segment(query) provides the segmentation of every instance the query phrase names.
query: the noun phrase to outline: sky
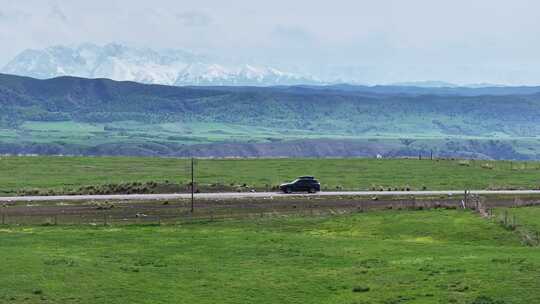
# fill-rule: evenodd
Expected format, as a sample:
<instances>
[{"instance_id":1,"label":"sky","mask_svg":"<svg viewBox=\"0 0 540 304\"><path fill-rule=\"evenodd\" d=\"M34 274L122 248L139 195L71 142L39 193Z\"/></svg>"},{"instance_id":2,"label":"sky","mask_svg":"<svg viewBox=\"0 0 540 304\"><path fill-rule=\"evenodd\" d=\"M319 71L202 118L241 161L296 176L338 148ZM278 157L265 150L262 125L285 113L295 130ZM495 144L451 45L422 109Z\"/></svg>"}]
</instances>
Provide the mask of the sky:
<instances>
[{"instance_id":1,"label":"sky","mask_svg":"<svg viewBox=\"0 0 540 304\"><path fill-rule=\"evenodd\" d=\"M462 84L479 83L518 84L540 84L540 0L399 0L347 1L280 0L266 1L244 0L156 0L150 1L128 0L95 0L91 1L55 0L0 0L0 67L5 64L24 49L33 48L39 49L54 45L75 45L88 42L102 45L113 42L140 47L184 49L214 54L233 60L266 64L330 79L372 84L436 80Z\"/></svg>"}]
</instances>

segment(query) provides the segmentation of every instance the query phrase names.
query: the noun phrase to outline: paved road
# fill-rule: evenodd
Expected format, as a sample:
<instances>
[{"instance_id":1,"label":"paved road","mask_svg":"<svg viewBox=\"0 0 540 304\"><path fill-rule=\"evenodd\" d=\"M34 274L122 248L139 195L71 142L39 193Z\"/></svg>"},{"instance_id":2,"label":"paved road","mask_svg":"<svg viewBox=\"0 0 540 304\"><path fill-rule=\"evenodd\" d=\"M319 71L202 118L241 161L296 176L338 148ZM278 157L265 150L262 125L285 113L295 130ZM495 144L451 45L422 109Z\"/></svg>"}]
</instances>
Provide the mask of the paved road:
<instances>
[{"instance_id":1,"label":"paved road","mask_svg":"<svg viewBox=\"0 0 540 304\"><path fill-rule=\"evenodd\" d=\"M446 191L351 191L329 192L321 192L314 194L307 194L301 193L287 194L272 192L218 193L201 193L195 194L195 199L230 199L253 198L289 197L300 196L315 196L319 197L328 196L397 196L408 195L421 196L444 195L464 195L464 190L450 190ZM192 196L189 194L132 194L128 195L86 195L64 196L35 196L13 197L0 197L0 202L24 202L53 201L87 201L110 200L124 200L137 201L187 199ZM499 191L483 190L471 190L470 194L511 195L531 195L533 194L540 195L540 190L503 190Z\"/></svg>"}]
</instances>

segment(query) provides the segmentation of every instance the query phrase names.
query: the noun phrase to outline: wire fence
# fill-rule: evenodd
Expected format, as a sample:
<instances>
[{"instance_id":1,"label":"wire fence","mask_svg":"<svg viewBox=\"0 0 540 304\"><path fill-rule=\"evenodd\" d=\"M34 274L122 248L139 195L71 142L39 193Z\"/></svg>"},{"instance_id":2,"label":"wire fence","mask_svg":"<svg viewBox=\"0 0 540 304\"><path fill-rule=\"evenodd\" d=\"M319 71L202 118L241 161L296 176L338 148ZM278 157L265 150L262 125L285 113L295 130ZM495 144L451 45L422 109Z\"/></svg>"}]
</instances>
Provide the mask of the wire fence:
<instances>
[{"instance_id":1,"label":"wire fence","mask_svg":"<svg viewBox=\"0 0 540 304\"><path fill-rule=\"evenodd\" d=\"M534 247L540 247L540 230L530 225L527 225L525 220L524 220L514 213L512 209L525 206L532 206L528 204L523 204L522 200L516 200L515 206L508 208L504 208L493 210L491 212L491 218L498 223L507 230L516 232L519 236L523 245Z\"/></svg>"},{"instance_id":2,"label":"wire fence","mask_svg":"<svg viewBox=\"0 0 540 304\"><path fill-rule=\"evenodd\" d=\"M411 199L389 200L380 200L376 197L362 200L355 200L343 199L332 201L309 199L294 201L263 202L237 201L231 203L197 202L195 212L190 212L189 202L184 202L176 205L171 203L166 206L161 203L155 203L151 206L135 204L105 209L101 206L91 209L78 206L53 206L45 207L41 206L10 208L0 208L0 225L85 225L102 226L136 224L147 224L160 225L184 223L203 221L208 222L228 220L235 220L269 218L297 216L311 216L315 217L364 212L378 210L418 210L434 208L441 208L456 209L461 207L459 199L444 199L432 201Z\"/></svg>"},{"instance_id":3,"label":"wire fence","mask_svg":"<svg viewBox=\"0 0 540 304\"><path fill-rule=\"evenodd\" d=\"M357 209L351 209L338 208L334 209L323 209L309 210L287 211L271 211L267 210L255 213L215 213L211 212L203 214L193 214L187 213L182 215L160 214L156 215L138 214L126 216L119 216L112 214L104 213L100 215L64 215L60 214L50 215L38 215L34 214L20 215L14 215L4 214L0 215L0 225L11 226L42 225L46 226L67 225L85 225L98 226L131 225L137 224L144 225L169 225L202 222L212 222L234 220L239 220L262 219L297 216L304 217L308 216L317 217L360 212L365 212Z\"/></svg>"},{"instance_id":4,"label":"wire fence","mask_svg":"<svg viewBox=\"0 0 540 304\"><path fill-rule=\"evenodd\" d=\"M483 217L496 222L501 225L504 229L516 232L519 236L523 245L533 247L540 247L540 231L529 226L521 224L523 221L514 213L510 211L514 208L540 206L540 202L536 201L526 201L515 197L510 203L503 206L497 204L491 205L487 202L485 197L475 196L469 197L470 209L473 210Z\"/></svg>"},{"instance_id":5,"label":"wire fence","mask_svg":"<svg viewBox=\"0 0 540 304\"><path fill-rule=\"evenodd\" d=\"M116 206L112 205L83 206L79 205L65 206L9 206L0 208L0 225L9 226L25 226L42 225L46 226L75 225L105 226L126 225L170 225L209 222L270 219L284 217L321 217L381 210L418 210L443 208L473 210L483 217L500 223L504 228L519 233L524 244L531 246L540 246L540 232L520 224L520 219L507 208L511 207L540 206L540 200L536 199L527 200L516 198L497 201L484 196L472 195L466 192L462 197L446 197L419 199L411 196L397 199L386 199L375 196L361 199L343 198L333 200L328 198L320 199L307 197L301 200L287 200L279 201L265 200L261 201L239 200L229 202L197 201L194 212L190 212L189 201L179 202L153 202L149 204L136 203Z\"/></svg>"}]
</instances>

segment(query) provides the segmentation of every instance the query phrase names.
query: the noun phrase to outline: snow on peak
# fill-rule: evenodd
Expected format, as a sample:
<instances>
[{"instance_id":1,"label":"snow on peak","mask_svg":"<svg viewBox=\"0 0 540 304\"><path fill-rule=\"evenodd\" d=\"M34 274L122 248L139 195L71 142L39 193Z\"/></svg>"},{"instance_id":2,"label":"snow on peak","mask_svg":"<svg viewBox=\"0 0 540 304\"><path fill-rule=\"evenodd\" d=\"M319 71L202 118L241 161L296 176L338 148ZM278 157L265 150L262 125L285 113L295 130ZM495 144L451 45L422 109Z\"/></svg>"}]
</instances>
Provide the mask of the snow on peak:
<instances>
[{"instance_id":1,"label":"snow on peak","mask_svg":"<svg viewBox=\"0 0 540 304\"><path fill-rule=\"evenodd\" d=\"M75 47L55 46L40 50L25 50L17 56L3 68L1 72L38 78L49 78L61 76L73 76L91 78L108 78L121 81L133 81L145 83L173 85L283 85L316 83L313 78L301 76L281 71L272 67L247 64L243 65L229 65L215 62L204 56L183 50L170 50L158 51L147 48L132 48L120 44L112 43L102 46L86 43Z\"/></svg>"}]
</instances>

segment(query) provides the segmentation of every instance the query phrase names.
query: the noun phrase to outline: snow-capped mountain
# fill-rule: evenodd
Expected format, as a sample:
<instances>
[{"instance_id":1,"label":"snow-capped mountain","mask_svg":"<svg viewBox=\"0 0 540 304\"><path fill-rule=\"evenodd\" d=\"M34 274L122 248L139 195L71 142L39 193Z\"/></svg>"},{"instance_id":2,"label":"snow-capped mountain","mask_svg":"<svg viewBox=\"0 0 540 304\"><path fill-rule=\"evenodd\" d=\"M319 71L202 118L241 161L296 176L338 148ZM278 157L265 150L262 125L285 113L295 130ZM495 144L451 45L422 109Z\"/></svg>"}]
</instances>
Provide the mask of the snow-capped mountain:
<instances>
[{"instance_id":1,"label":"snow-capped mountain","mask_svg":"<svg viewBox=\"0 0 540 304\"><path fill-rule=\"evenodd\" d=\"M217 62L206 56L195 54L189 51L177 50L156 51L151 49L143 49L133 48L117 44L110 44L103 46L99 46L92 44L83 44L77 47L55 46L40 50L25 50L17 56L2 69L3 73L26 76L43 79L61 76L73 76L89 78L109 78L115 80L170 85L259 85L263 86L274 85L312 84L319 83L316 79L282 71L274 68L263 66L254 66L246 64L238 65L224 64Z\"/></svg>"},{"instance_id":2,"label":"snow-capped mountain","mask_svg":"<svg viewBox=\"0 0 540 304\"><path fill-rule=\"evenodd\" d=\"M215 64L194 63L188 65L179 73L175 83L177 85L270 85L283 85L306 84L317 83L316 79L300 76L295 74L283 72L273 68L267 67L257 67L246 64L241 66L226 66Z\"/></svg>"}]
</instances>

